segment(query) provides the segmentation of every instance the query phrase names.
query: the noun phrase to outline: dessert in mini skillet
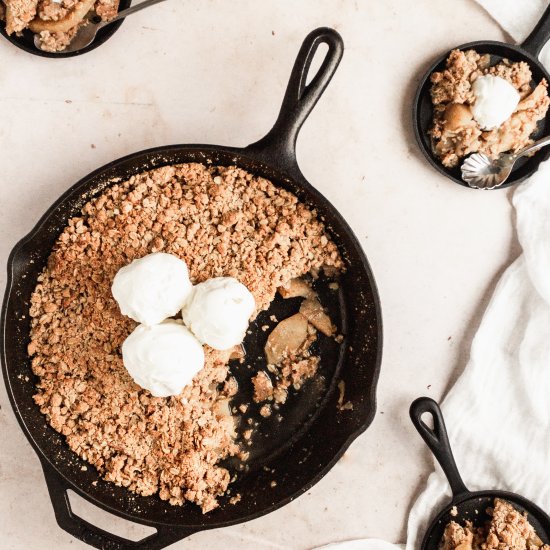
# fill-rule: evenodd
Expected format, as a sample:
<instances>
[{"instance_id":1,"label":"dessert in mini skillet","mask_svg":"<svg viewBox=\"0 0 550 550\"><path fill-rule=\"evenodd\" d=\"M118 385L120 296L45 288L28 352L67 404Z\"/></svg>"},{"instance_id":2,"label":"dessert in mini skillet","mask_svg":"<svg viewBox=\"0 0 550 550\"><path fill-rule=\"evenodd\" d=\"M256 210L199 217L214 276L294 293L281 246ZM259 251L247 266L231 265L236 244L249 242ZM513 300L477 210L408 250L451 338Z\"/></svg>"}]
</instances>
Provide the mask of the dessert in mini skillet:
<instances>
[{"instance_id":1,"label":"dessert in mini skillet","mask_svg":"<svg viewBox=\"0 0 550 550\"><path fill-rule=\"evenodd\" d=\"M483 153L494 159L502 152L515 152L532 143L531 135L536 131L537 123L545 117L550 103L547 90L548 83L544 79L532 86L532 74L527 62L512 62L505 59L492 66L489 54L481 55L474 50L453 50L446 61L446 69L431 75L431 96L434 109L433 125L430 131L433 151L445 167L450 168L457 166L462 158L474 152Z\"/></svg>"},{"instance_id":2,"label":"dessert in mini skillet","mask_svg":"<svg viewBox=\"0 0 550 550\"><path fill-rule=\"evenodd\" d=\"M108 21L118 13L119 0L0 0L0 14L4 18L7 35L16 34L28 29L39 35L41 48L45 51L54 52L64 50L80 27L86 24L88 14L92 11L104 21Z\"/></svg>"},{"instance_id":3,"label":"dessert in mini skillet","mask_svg":"<svg viewBox=\"0 0 550 550\"><path fill-rule=\"evenodd\" d=\"M483 527L475 527L468 520L463 527L454 521L448 522L440 546L440 550L545 550L550 550L550 546L544 544L539 537L525 515L516 510L511 504L501 499L495 498L493 509L487 510L492 518Z\"/></svg>"},{"instance_id":4,"label":"dessert in mini skillet","mask_svg":"<svg viewBox=\"0 0 550 550\"><path fill-rule=\"evenodd\" d=\"M231 399L238 390L229 365L231 357L246 361L239 344L257 312L268 309L276 294L299 301L297 313L279 322L267 337L265 369L250 373L249 384L264 416L272 415L272 408L282 406L290 391L299 391L308 378L315 376L320 359L309 348L317 338L341 339L318 299L314 279L321 269L333 277L343 270L342 257L316 214L291 193L241 169L198 164L183 164L158 168L115 183L83 206L81 216L71 219L58 238L31 298L31 341L28 349L38 381L35 400L53 428L64 435L71 449L94 466L105 479L142 495L156 495L176 506L190 500L207 512L218 506L218 497L226 493L232 476L220 462L230 456L246 461L248 444L254 427L247 424L244 433L237 433L235 420L248 406L232 407Z\"/></svg>"}]
</instances>

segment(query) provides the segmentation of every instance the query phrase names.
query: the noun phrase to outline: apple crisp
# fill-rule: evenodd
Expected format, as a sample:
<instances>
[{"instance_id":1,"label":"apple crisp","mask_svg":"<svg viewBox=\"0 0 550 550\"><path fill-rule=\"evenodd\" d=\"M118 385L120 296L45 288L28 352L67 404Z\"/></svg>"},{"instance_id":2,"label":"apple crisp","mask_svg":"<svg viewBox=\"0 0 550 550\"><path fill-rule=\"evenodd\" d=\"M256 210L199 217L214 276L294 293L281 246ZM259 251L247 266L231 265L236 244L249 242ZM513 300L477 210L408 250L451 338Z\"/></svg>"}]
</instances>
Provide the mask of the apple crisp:
<instances>
[{"instance_id":1,"label":"apple crisp","mask_svg":"<svg viewBox=\"0 0 550 550\"><path fill-rule=\"evenodd\" d=\"M471 522L467 521L464 527L453 521L446 526L440 549L441 550L550 550L550 546L543 543L528 520L526 515L521 513L506 501L497 498L494 502L494 507L487 511L491 514L491 519L486 526L477 528L473 526Z\"/></svg>"},{"instance_id":2,"label":"apple crisp","mask_svg":"<svg viewBox=\"0 0 550 550\"><path fill-rule=\"evenodd\" d=\"M87 23L87 15L92 11L104 21L112 19L118 12L119 0L1 0L5 5L5 12L4 16L7 35L18 34L27 29L39 35L41 47L44 51L61 51L65 49L79 28Z\"/></svg>"},{"instance_id":3,"label":"apple crisp","mask_svg":"<svg viewBox=\"0 0 550 550\"><path fill-rule=\"evenodd\" d=\"M214 509L230 483L230 473L218 463L229 456L246 458L237 441L228 400L237 392L237 382L230 374L228 363L232 349L222 353L205 346L206 366L178 397L156 398L135 384L123 365L120 345L138 324L121 314L110 290L116 271L133 260L161 250L185 259L194 285L211 277L226 276L236 277L253 293L258 311L268 308L279 287L286 287L292 279L323 268L340 271L344 266L338 250L315 213L292 194L239 168L184 164L155 169L113 184L83 207L80 217L71 218L59 236L31 298L31 339L28 349L38 381L35 400L53 428L64 435L71 449L94 466L105 479L142 495L159 494L160 498L178 506L188 500L202 507L203 513ZM281 367L291 384L296 375L315 371L317 359L297 360L294 366L287 357Z\"/></svg>"},{"instance_id":4,"label":"apple crisp","mask_svg":"<svg viewBox=\"0 0 550 550\"><path fill-rule=\"evenodd\" d=\"M335 327L319 301L317 294L308 282L300 278L290 279L287 284L278 288L279 294L284 298L304 298L297 313L280 321L269 334L264 350L268 364L267 368L269 372L261 371L252 379L254 390L254 401L258 403L266 401L273 401L277 404L282 404L286 402L289 388L300 389L305 382L316 374L320 360L319 356L314 356L310 351L310 347L317 338L318 331L326 336L333 337L335 332ZM330 272L330 268L325 265L325 271Z\"/></svg>"},{"instance_id":5,"label":"apple crisp","mask_svg":"<svg viewBox=\"0 0 550 550\"><path fill-rule=\"evenodd\" d=\"M532 143L531 136L536 129L537 123L545 117L550 103L547 91L547 82L543 79L533 88L531 84L532 74L528 64L524 62L514 62L504 59L496 65L490 66L490 55L480 55L474 50L453 50L446 61L446 68L440 72L434 72L431 76L431 96L434 109L433 126L430 131L433 151L445 167L450 168L457 166L461 158L473 152L484 153L494 159L502 152L515 152ZM471 87L477 78L485 75L498 76L510 83L519 93L520 100L513 114L499 126L489 130L483 130L474 118L471 108L476 99Z\"/></svg>"}]
</instances>

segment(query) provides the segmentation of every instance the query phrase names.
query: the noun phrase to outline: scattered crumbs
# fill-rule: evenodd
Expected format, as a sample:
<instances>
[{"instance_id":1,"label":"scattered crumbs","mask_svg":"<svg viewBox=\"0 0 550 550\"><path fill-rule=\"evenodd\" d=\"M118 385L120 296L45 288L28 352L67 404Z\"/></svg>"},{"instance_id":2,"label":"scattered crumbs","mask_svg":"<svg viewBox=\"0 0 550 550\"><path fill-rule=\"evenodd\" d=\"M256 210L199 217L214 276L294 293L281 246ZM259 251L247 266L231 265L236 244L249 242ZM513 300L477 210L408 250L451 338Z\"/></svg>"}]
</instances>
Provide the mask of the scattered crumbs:
<instances>
[{"instance_id":1,"label":"scattered crumbs","mask_svg":"<svg viewBox=\"0 0 550 550\"><path fill-rule=\"evenodd\" d=\"M82 470L80 471L86 471L88 470L87 466L83 465L80 469Z\"/></svg>"},{"instance_id":2,"label":"scattered crumbs","mask_svg":"<svg viewBox=\"0 0 550 550\"><path fill-rule=\"evenodd\" d=\"M272 36L275 36L275 31L272 30L271 32Z\"/></svg>"},{"instance_id":3,"label":"scattered crumbs","mask_svg":"<svg viewBox=\"0 0 550 550\"><path fill-rule=\"evenodd\" d=\"M276 316L275 315L271 315L270 318L271 321L274 322L278 322L278 320Z\"/></svg>"},{"instance_id":4,"label":"scattered crumbs","mask_svg":"<svg viewBox=\"0 0 550 550\"><path fill-rule=\"evenodd\" d=\"M349 401L348 400L341 408L341 410L353 410L353 404Z\"/></svg>"},{"instance_id":5,"label":"scattered crumbs","mask_svg":"<svg viewBox=\"0 0 550 550\"><path fill-rule=\"evenodd\" d=\"M334 340L339 344L343 343L344 337L341 333L334 338Z\"/></svg>"},{"instance_id":6,"label":"scattered crumbs","mask_svg":"<svg viewBox=\"0 0 550 550\"><path fill-rule=\"evenodd\" d=\"M265 332L266 331L269 329L269 325L263 325L261 328L261 330Z\"/></svg>"},{"instance_id":7,"label":"scattered crumbs","mask_svg":"<svg viewBox=\"0 0 550 550\"><path fill-rule=\"evenodd\" d=\"M277 486L277 483L274 479L272 482L271 480L270 487L273 488Z\"/></svg>"},{"instance_id":8,"label":"scattered crumbs","mask_svg":"<svg viewBox=\"0 0 550 550\"><path fill-rule=\"evenodd\" d=\"M265 404L267 405L262 406L260 410L260 415L265 418L269 417L272 413L271 407L269 404Z\"/></svg>"},{"instance_id":9,"label":"scattered crumbs","mask_svg":"<svg viewBox=\"0 0 550 550\"><path fill-rule=\"evenodd\" d=\"M332 282L328 284L329 288L329 289L335 291L339 289L339 284L336 282Z\"/></svg>"},{"instance_id":10,"label":"scattered crumbs","mask_svg":"<svg viewBox=\"0 0 550 550\"><path fill-rule=\"evenodd\" d=\"M29 381L29 377L27 376L24 377L25 382L28 382Z\"/></svg>"},{"instance_id":11,"label":"scattered crumbs","mask_svg":"<svg viewBox=\"0 0 550 550\"><path fill-rule=\"evenodd\" d=\"M447 339L447 341L450 341L452 337L450 335Z\"/></svg>"},{"instance_id":12,"label":"scattered crumbs","mask_svg":"<svg viewBox=\"0 0 550 550\"><path fill-rule=\"evenodd\" d=\"M246 441L250 440L252 433L252 429L248 429L243 432L243 436Z\"/></svg>"},{"instance_id":13,"label":"scattered crumbs","mask_svg":"<svg viewBox=\"0 0 550 550\"><path fill-rule=\"evenodd\" d=\"M458 515L458 511L456 506L453 506L450 511L450 515L454 517L456 517Z\"/></svg>"},{"instance_id":14,"label":"scattered crumbs","mask_svg":"<svg viewBox=\"0 0 550 550\"><path fill-rule=\"evenodd\" d=\"M253 424L253 420L252 418L248 418L247 421L248 425L252 425Z\"/></svg>"},{"instance_id":15,"label":"scattered crumbs","mask_svg":"<svg viewBox=\"0 0 550 550\"><path fill-rule=\"evenodd\" d=\"M246 404L241 404L239 407L239 411L244 414L245 413L246 413L248 409L248 405Z\"/></svg>"},{"instance_id":16,"label":"scattered crumbs","mask_svg":"<svg viewBox=\"0 0 550 550\"><path fill-rule=\"evenodd\" d=\"M72 100L68 99L67 100L66 98L65 103L70 104L72 103Z\"/></svg>"},{"instance_id":17,"label":"scattered crumbs","mask_svg":"<svg viewBox=\"0 0 550 550\"><path fill-rule=\"evenodd\" d=\"M92 143L91 146L92 149L96 149L96 145Z\"/></svg>"},{"instance_id":18,"label":"scattered crumbs","mask_svg":"<svg viewBox=\"0 0 550 550\"><path fill-rule=\"evenodd\" d=\"M384 411L380 411L380 414L384 414Z\"/></svg>"},{"instance_id":19,"label":"scattered crumbs","mask_svg":"<svg viewBox=\"0 0 550 550\"><path fill-rule=\"evenodd\" d=\"M249 459L250 453L247 451L241 451L238 456L240 459L243 462ZM242 469L248 466L242 465L239 466L243 466L239 469L243 470Z\"/></svg>"},{"instance_id":20,"label":"scattered crumbs","mask_svg":"<svg viewBox=\"0 0 550 550\"><path fill-rule=\"evenodd\" d=\"M234 505L241 501L241 495L239 492L238 494L232 497L229 501L230 504Z\"/></svg>"},{"instance_id":21,"label":"scattered crumbs","mask_svg":"<svg viewBox=\"0 0 550 550\"><path fill-rule=\"evenodd\" d=\"M338 383L339 396L337 404L337 408L341 409L343 404L345 389L345 382L341 379Z\"/></svg>"},{"instance_id":22,"label":"scattered crumbs","mask_svg":"<svg viewBox=\"0 0 550 550\"><path fill-rule=\"evenodd\" d=\"M257 403L267 400L267 399L272 400L274 388L271 379L265 371L260 371L252 378L252 382L254 389L254 401Z\"/></svg>"},{"instance_id":23,"label":"scattered crumbs","mask_svg":"<svg viewBox=\"0 0 550 550\"><path fill-rule=\"evenodd\" d=\"M98 482L97 480L93 482L92 481L92 485L95 487L97 486Z\"/></svg>"}]
</instances>

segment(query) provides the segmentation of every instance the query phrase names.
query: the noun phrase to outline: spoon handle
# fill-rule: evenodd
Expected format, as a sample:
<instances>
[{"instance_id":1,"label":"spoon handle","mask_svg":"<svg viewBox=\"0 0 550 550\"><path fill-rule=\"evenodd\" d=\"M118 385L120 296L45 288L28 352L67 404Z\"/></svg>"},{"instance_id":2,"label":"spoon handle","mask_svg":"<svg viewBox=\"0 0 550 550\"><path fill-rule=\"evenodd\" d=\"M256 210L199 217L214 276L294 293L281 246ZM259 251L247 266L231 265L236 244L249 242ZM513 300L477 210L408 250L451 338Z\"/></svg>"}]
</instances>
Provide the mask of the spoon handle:
<instances>
[{"instance_id":1,"label":"spoon handle","mask_svg":"<svg viewBox=\"0 0 550 550\"><path fill-rule=\"evenodd\" d=\"M108 25L121 19L125 18L130 15L161 2L166 0L145 0L141 2L141 3L119 12L115 17L104 23L100 25L102 27Z\"/></svg>"},{"instance_id":2,"label":"spoon handle","mask_svg":"<svg viewBox=\"0 0 550 550\"><path fill-rule=\"evenodd\" d=\"M550 135L543 138L524 148L519 151L514 155L515 159L519 158L533 152L537 151L545 146L550 144Z\"/></svg>"}]
</instances>

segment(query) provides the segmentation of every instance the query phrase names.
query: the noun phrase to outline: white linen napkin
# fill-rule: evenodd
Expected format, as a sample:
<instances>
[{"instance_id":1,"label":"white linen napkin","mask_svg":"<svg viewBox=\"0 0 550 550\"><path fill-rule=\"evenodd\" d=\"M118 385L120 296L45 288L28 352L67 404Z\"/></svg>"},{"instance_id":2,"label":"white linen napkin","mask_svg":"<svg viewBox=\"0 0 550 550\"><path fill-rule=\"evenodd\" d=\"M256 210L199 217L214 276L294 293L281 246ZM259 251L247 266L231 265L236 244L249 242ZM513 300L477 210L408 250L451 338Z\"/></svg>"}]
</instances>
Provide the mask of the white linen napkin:
<instances>
[{"instance_id":1,"label":"white linen napkin","mask_svg":"<svg viewBox=\"0 0 550 550\"><path fill-rule=\"evenodd\" d=\"M550 178L550 160L541 165L539 171L514 191L513 202L517 214L516 227L523 253L506 271L497 286L472 344L470 360L464 372L441 404L453 450L463 478L470 490L498 488L518 493L535 502L543 509L550 511ZM527 37L548 5L548 0L477 0L518 43ZM409 517L406 550L417 550L432 517L450 498L450 488L438 465L429 477L426 488L414 504ZM329 546L334 550L387 550L401 547L370 539ZM540 60L550 69L550 48L545 48Z\"/></svg>"}]
</instances>

